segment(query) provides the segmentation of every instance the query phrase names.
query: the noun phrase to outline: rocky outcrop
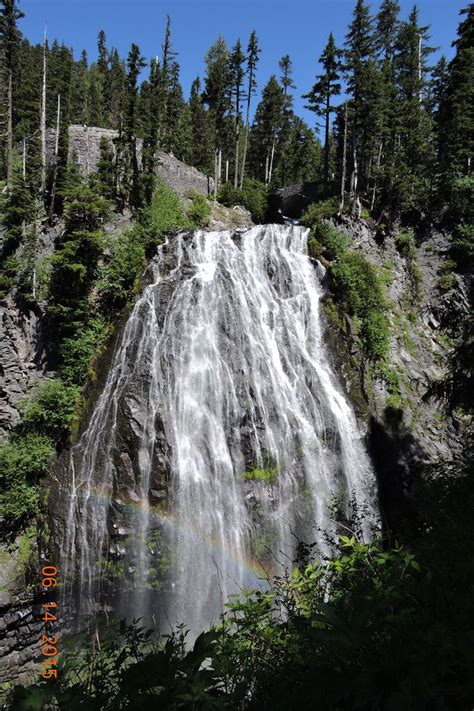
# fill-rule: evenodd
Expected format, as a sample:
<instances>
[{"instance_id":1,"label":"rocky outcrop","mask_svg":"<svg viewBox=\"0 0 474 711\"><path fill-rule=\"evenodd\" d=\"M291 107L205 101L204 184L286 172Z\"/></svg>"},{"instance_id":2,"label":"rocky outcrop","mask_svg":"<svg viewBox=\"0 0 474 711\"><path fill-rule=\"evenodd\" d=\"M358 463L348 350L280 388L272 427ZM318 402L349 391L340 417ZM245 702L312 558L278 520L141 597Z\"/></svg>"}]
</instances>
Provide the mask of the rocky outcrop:
<instances>
[{"instance_id":1,"label":"rocky outcrop","mask_svg":"<svg viewBox=\"0 0 474 711\"><path fill-rule=\"evenodd\" d=\"M445 376L448 366L447 358L452 346L449 334L450 327L468 317L469 305L466 286L460 275L453 276L453 287L444 292L440 287L440 280L451 244L450 236L438 231L415 234L414 251L410 257L399 253L396 235L384 235L368 222L343 217L336 226L348 236L351 249L361 251L378 269L387 287L392 337L388 360L390 369L398 381L399 394L393 398L384 379L375 377L360 359L360 351L356 329L350 318L346 316L344 345L331 328L330 339L341 378L368 424L368 445L378 473L380 494L385 517L392 529L397 530L402 520L413 515L413 489L425 475L432 476L437 472L450 473L453 461L462 454L466 422L454 413L448 414L441 403L428 396L431 386ZM354 366L358 359L362 372L357 372Z\"/></svg>"},{"instance_id":2,"label":"rocky outcrop","mask_svg":"<svg viewBox=\"0 0 474 711\"><path fill-rule=\"evenodd\" d=\"M214 180L192 167L175 158L172 154L158 152L157 157L156 174L175 190L175 192L182 196L192 192L207 196L212 193L214 186Z\"/></svg>"},{"instance_id":3,"label":"rocky outcrop","mask_svg":"<svg viewBox=\"0 0 474 711\"><path fill-rule=\"evenodd\" d=\"M19 421L18 405L28 392L45 374L47 369L43 333L44 304L40 298L34 305L25 304L13 289L0 304L0 438ZM47 272L49 259L54 251L55 244L63 229L62 223L58 223L52 227L44 223L38 231L37 262L43 274ZM21 247L17 255L21 261ZM37 288L41 287L39 278Z\"/></svg>"},{"instance_id":4,"label":"rocky outcrop","mask_svg":"<svg viewBox=\"0 0 474 711\"><path fill-rule=\"evenodd\" d=\"M100 158L100 142L104 137L114 149L114 141L119 133L115 130L88 126L72 125L69 129L69 149L68 160L76 162L82 174L88 176L97 171ZM207 196L212 193L214 186L214 180L192 167L179 160L171 154L159 152L156 155L156 174L175 190L178 194L183 196L193 192ZM49 163L53 162L55 138L55 129L49 129L47 136L47 155ZM138 155L141 162L141 150L142 142L138 140Z\"/></svg>"}]
</instances>

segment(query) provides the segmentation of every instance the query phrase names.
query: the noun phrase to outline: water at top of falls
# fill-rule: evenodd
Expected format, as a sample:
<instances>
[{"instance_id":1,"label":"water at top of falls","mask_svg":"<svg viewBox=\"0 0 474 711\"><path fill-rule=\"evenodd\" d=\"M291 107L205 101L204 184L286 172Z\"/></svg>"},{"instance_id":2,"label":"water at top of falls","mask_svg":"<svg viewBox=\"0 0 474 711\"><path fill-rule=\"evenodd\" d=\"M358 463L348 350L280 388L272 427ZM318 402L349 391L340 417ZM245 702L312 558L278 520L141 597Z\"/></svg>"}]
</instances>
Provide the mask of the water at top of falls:
<instances>
[{"instance_id":1,"label":"water at top of falls","mask_svg":"<svg viewBox=\"0 0 474 711\"><path fill-rule=\"evenodd\" d=\"M115 353L103 391L84 434L71 453L66 492L68 511L62 546L65 575L79 588L81 610L90 611L101 599L112 574L113 600L124 599L124 608L170 625L182 622L197 632L217 620L229 595L260 584L261 573L280 573L294 557L297 538L317 542L321 552L327 552L326 533L333 529L331 510L335 501L348 512L355 506L364 516L364 535L368 538L378 521L375 479L353 411L332 370L324 340L324 320L320 314L321 275L306 254L308 231L299 226L258 226L242 233L197 231L168 238L152 264L153 277L133 309Z\"/></svg>"}]
</instances>

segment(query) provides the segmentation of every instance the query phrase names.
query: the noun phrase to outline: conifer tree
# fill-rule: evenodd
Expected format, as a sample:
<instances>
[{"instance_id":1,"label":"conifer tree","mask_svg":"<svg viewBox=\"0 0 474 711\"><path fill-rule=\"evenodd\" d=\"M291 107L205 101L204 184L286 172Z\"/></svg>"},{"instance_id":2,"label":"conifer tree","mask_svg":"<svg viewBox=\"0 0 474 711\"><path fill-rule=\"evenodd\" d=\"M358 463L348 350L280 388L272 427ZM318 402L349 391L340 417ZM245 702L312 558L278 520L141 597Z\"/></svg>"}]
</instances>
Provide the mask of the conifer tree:
<instances>
[{"instance_id":1,"label":"conifer tree","mask_svg":"<svg viewBox=\"0 0 474 711\"><path fill-rule=\"evenodd\" d=\"M251 136L252 150L251 157L254 177L268 184L271 180L270 166L275 160L276 145L283 120L284 103L284 92L275 75L272 75L263 90L261 101L257 107Z\"/></svg>"},{"instance_id":2,"label":"conifer tree","mask_svg":"<svg viewBox=\"0 0 474 711\"><path fill-rule=\"evenodd\" d=\"M97 114L97 121L96 126L103 127L107 127L107 108L109 95L108 80L108 72L109 68L108 63L108 51L106 45L106 33L101 29L98 36L97 46L98 50L97 69L97 93L98 105L96 110Z\"/></svg>"},{"instance_id":3,"label":"conifer tree","mask_svg":"<svg viewBox=\"0 0 474 711\"><path fill-rule=\"evenodd\" d=\"M456 49L456 54L450 63L445 94L441 103L440 127L442 151L442 172L446 176L444 185L448 186L454 176L459 175L470 176L474 159L474 3L470 3L468 7L460 11L462 19L458 29L458 37L453 45Z\"/></svg>"},{"instance_id":4,"label":"conifer tree","mask_svg":"<svg viewBox=\"0 0 474 711\"><path fill-rule=\"evenodd\" d=\"M323 116L325 120L324 168L324 180L327 186L329 179L330 126L330 118L334 108L331 102L332 97L340 95L341 87L339 80L339 62L340 52L336 47L333 34L331 33L327 44L319 60L324 70L322 74L317 75L317 80L310 93L302 97L308 100L308 108L315 112L317 116Z\"/></svg>"},{"instance_id":5,"label":"conifer tree","mask_svg":"<svg viewBox=\"0 0 474 711\"><path fill-rule=\"evenodd\" d=\"M88 123L88 117L89 113L88 109L89 89L88 62L87 51L83 50L79 61L74 63L72 71L71 88L70 114L72 123L83 125Z\"/></svg>"},{"instance_id":6,"label":"conifer tree","mask_svg":"<svg viewBox=\"0 0 474 711\"><path fill-rule=\"evenodd\" d=\"M233 49L229 57L231 85L231 95L234 101L235 137L234 181L234 187L237 188L239 175L240 151L241 110L242 109L243 83L245 72L244 68L245 56L243 53L240 38Z\"/></svg>"},{"instance_id":7,"label":"conifer tree","mask_svg":"<svg viewBox=\"0 0 474 711\"><path fill-rule=\"evenodd\" d=\"M279 66L281 73L280 80L283 87L283 106L282 119L279 132L280 156L285 153L291 130L293 114L293 99L289 89L296 88L292 78L293 72L293 65L290 57L287 53L279 61ZM274 168L273 168L276 144L275 139L273 147L269 173L269 181L271 181ZM287 181L284 172L281 177L283 184ZM285 164L283 162L283 169Z\"/></svg>"},{"instance_id":8,"label":"conifer tree","mask_svg":"<svg viewBox=\"0 0 474 711\"><path fill-rule=\"evenodd\" d=\"M208 113L205 109L201 92L201 83L198 76L192 84L189 103L191 130L190 159L190 164L207 174L212 172L213 152L211 130Z\"/></svg>"},{"instance_id":9,"label":"conifer tree","mask_svg":"<svg viewBox=\"0 0 474 711\"><path fill-rule=\"evenodd\" d=\"M240 188L242 190L245 173L247 155L250 124L250 117L251 101L256 89L256 71L261 51L258 45L258 39L255 30L251 34L247 49L247 68L246 72L248 78L246 100L246 112L245 133L244 146L240 179Z\"/></svg>"},{"instance_id":10,"label":"conifer tree","mask_svg":"<svg viewBox=\"0 0 474 711\"><path fill-rule=\"evenodd\" d=\"M366 160L364 150L370 143L370 133L372 117L370 115L368 97L374 75L374 47L373 22L368 5L362 0L357 0L352 19L346 39L345 64L348 91L351 97L350 107L352 130L352 169L351 190L353 201L353 209L356 213L360 213L359 179L363 165Z\"/></svg>"},{"instance_id":11,"label":"conifer tree","mask_svg":"<svg viewBox=\"0 0 474 711\"><path fill-rule=\"evenodd\" d=\"M433 160L432 123L427 107L428 98L426 94L427 86L426 74L427 70L426 59L434 51L429 45L428 27L419 25L418 11L415 5L406 22L401 23L395 49L395 61L398 104L397 137L398 151L396 158L397 177L394 181L394 211L401 212L414 207L427 198L428 180L433 171Z\"/></svg>"},{"instance_id":12,"label":"conifer tree","mask_svg":"<svg viewBox=\"0 0 474 711\"><path fill-rule=\"evenodd\" d=\"M5 132L6 136L6 168L7 190L12 191L13 185L13 97L15 74L18 64L18 59L21 35L17 25L18 21L25 16L19 8L16 0L2 0L0 7L0 48L2 63L2 72L4 85L6 89L6 94L5 98L6 110Z\"/></svg>"},{"instance_id":13,"label":"conifer tree","mask_svg":"<svg viewBox=\"0 0 474 711\"><path fill-rule=\"evenodd\" d=\"M110 56L110 65L108 81L109 92L108 105L108 114L107 123L109 128L118 129L123 122L126 103L126 87L127 85L125 63L121 60L117 49L112 49Z\"/></svg>"},{"instance_id":14,"label":"conifer tree","mask_svg":"<svg viewBox=\"0 0 474 711\"><path fill-rule=\"evenodd\" d=\"M206 67L205 88L203 98L209 109L213 130L214 145L217 152L229 148L229 117L231 113L231 91L232 83L229 65L229 54L226 42L223 37L219 37L209 50L206 56Z\"/></svg>"},{"instance_id":15,"label":"conifer tree","mask_svg":"<svg viewBox=\"0 0 474 711\"><path fill-rule=\"evenodd\" d=\"M128 105L124 125L124 131L125 141L128 149L130 162L131 182L129 192L129 203L132 208L136 208L140 206L140 178L137 149L137 114L138 92L138 78L142 70L146 65L145 61L140 52L139 46L133 43L128 56L127 65L127 75Z\"/></svg>"}]
</instances>

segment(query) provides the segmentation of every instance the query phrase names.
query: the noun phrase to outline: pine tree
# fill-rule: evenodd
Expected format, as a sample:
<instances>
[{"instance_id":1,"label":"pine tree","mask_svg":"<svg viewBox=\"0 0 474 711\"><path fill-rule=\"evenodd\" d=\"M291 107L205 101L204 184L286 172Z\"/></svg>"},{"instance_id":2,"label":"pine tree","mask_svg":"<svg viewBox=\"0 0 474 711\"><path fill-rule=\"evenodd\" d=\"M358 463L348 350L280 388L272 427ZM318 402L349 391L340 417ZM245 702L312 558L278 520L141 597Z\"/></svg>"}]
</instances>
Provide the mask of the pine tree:
<instances>
[{"instance_id":1,"label":"pine tree","mask_svg":"<svg viewBox=\"0 0 474 711\"><path fill-rule=\"evenodd\" d=\"M109 93L108 99L107 127L118 130L123 121L126 106L127 84L125 64L121 59L117 50L113 49L110 55L110 66L108 82Z\"/></svg>"},{"instance_id":2,"label":"pine tree","mask_svg":"<svg viewBox=\"0 0 474 711\"><path fill-rule=\"evenodd\" d=\"M103 127L107 127L107 108L109 95L108 84L108 78L109 68L108 59L109 55L106 45L106 34L102 29L98 36L97 46L98 50L97 69L97 91L98 105L96 110L98 119L96 126Z\"/></svg>"},{"instance_id":3,"label":"pine tree","mask_svg":"<svg viewBox=\"0 0 474 711\"><path fill-rule=\"evenodd\" d=\"M206 67L205 88L203 98L209 109L213 130L214 145L217 151L229 148L229 117L231 113L231 89L232 83L229 66L229 52L224 37L219 37L206 55Z\"/></svg>"},{"instance_id":4,"label":"pine tree","mask_svg":"<svg viewBox=\"0 0 474 711\"><path fill-rule=\"evenodd\" d=\"M245 133L244 148L242 160L242 165L240 179L240 188L242 191L245 172L247 155L250 124L250 117L251 101L256 89L256 71L261 51L258 45L258 39L255 31L252 31L247 48L247 69L246 71L248 79L246 101L246 112Z\"/></svg>"},{"instance_id":5,"label":"pine tree","mask_svg":"<svg viewBox=\"0 0 474 711\"><path fill-rule=\"evenodd\" d=\"M458 29L458 39L452 44L456 49L456 53L449 65L449 73L447 81L446 92L440 106L441 116L440 135L442 150L442 171L446 177L444 182L447 187L455 175L461 175L470 176L472 169L472 163L474 159L474 2L461 11L462 20Z\"/></svg>"},{"instance_id":6,"label":"pine tree","mask_svg":"<svg viewBox=\"0 0 474 711\"><path fill-rule=\"evenodd\" d=\"M161 148L167 152L171 152L178 157L182 156L183 150L184 152L188 149L184 144L185 136L179 132L185 128L185 103L179 77L180 75L180 68L177 60L168 65L167 74L167 83L165 96L166 104L166 112L164 118L162 135Z\"/></svg>"},{"instance_id":7,"label":"pine tree","mask_svg":"<svg viewBox=\"0 0 474 711\"><path fill-rule=\"evenodd\" d=\"M419 26L418 11L415 5L410 15L408 21L401 23L395 49L395 61L398 102L398 116L397 127L398 145L396 157L396 169L397 175L394 181L394 211L400 212L420 206L428 196L428 178L432 174L433 162L432 122L426 105L428 101L426 73L427 71L426 60L433 50L428 44L428 27Z\"/></svg>"},{"instance_id":8,"label":"pine tree","mask_svg":"<svg viewBox=\"0 0 474 711\"><path fill-rule=\"evenodd\" d=\"M142 84L140 96L141 100L142 127L143 137L143 181L145 202L149 204L153 195L155 183L155 158L158 145L158 121L161 77L160 76L160 66L157 58L150 60L150 69L149 80Z\"/></svg>"},{"instance_id":9,"label":"pine tree","mask_svg":"<svg viewBox=\"0 0 474 711\"><path fill-rule=\"evenodd\" d=\"M17 70L21 35L17 25L18 21L24 17L24 13L19 9L16 0L2 0L0 7L0 48L2 63L2 73L6 90L6 162L6 170L7 188L10 192L13 188L13 97L15 74Z\"/></svg>"},{"instance_id":10,"label":"pine tree","mask_svg":"<svg viewBox=\"0 0 474 711\"><path fill-rule=\"evenodd\" d=\"M293 98L289 90L296 88L292 78L293 72L293 66L292 61L289 55L284 55L279 61L279 66L281 73L280 79L283 90L283 107L282 120L279 132L280 155L282 156L285 153L290 136L293 114ZM269 180L271 181L274 170L273 167L276 143L272 152L272 157L269 174ZM286 181L286 175L283 173L281 179L284 185Z\"/></svg>"},{"instance_id":11,"label":"pine tree","mask_svg":"<svg viewBox=\"0 0 474 711\"><path fill-rule=\"evenodd\" d=\"M129 194L129 203L132 208L140 207L141 202L140 191L140 179L137 148L137 114L138 92L138 78L142 70L146 65L145 61L140 52L138 45L132 44L128 57L127 64L127 75L128 105L124 125L124 135L126 144L129 152L131 179Z\"/></svg>"},{"instance_id":12,"label":"pine tree","mask_svg":"<svg viewBox=\"0 0 474 711\"><path fill-rule=\"evenodd\" d=\"M253 176L267 184L271 181L270 164L275 162L276 145L283 120L284 104L284 92L276 77L272 75L263 90L261 100L257 108L251 134L251 160Z\"/></svg>"},{"instance_id":13,"label":"pine tree","mask_svg":"<svg viewBox=\"0 0 474 711\"><path fill-rule=\"evenodd\" d=\"M351 190L353 201L353 209L356 213L360 213L359 178L368 162L365 150L370 143L371 115L368 98L371 82L374 77L374 46L373 23L368 5L362 0L357 0L353 16L346 39L345 64L347 79L347 88L351 98L350 106L351 110L352 138L352 169Z\"/></svg>"},{"instance_id":14,"label":"pine tree","mask_svg":"<svg viewBox=\"0 0 474 711\"><path fill-rule=\"evenodd\" d=\"M395 48L395 44L399 25L398 17L400 12L400 6L397 0L383 0L376 18L376 26L375 45L377 49L381 54L383 59L389 62L392 61Z\"/></svg>"},{"instance_id":15,"label":"pine tree","mask_svg":"<svg viewBox=\"0 0 474 711\"><path fill-rule=\"evenodd\" d=\"M289 120L290 124L286 146L282 148L280 159L274 177L275 181L281 185L301 183L317 180L321 165L321 146L313 131L303 120L292 113Z\"/></svg>"},{"instance_id":16,"label":"pine tree","mask_svg":"<svg viewBox=\"0 0 474 711\"><path fill-rule=\"evenodd\" d=\"M330 118L334 108L331 102L332 97L340 95L341 90L341 86L339 82L339 62L340 52L336 47L333 34L331 33L327 44L319 60L324 70L322 74L317 75L317 80L310 93L302 97L308 100L308 108L315 112L317 116L323 116L325 120L324 168L324 180L327 186L329 179L330 128Z\"/></svg>"},{"instance_id":17,"label":"pine tree","mask_svg":"<svg viewBox=\"0 0 474 711\"><path fill-rule=\"evenodd\" d=\"M211 129L208 114L204 107L201 91L201 83L198 76L192 84L189 103L191 130L191 147L189 159L190 164L209 175L213 169L213 153Z\"/></svg>"},{"instance_id":18,"label":"pine tree","mask_svg":"<svg viewBox=\"0 0 474 711\"><path fill-rule=\"evenodd\" d=\"M88 66L87 51L83 50L79 61L74 63L71 82L71 95L70 114L72 123L83 125L88 123L88 115L89 83Z\"/></svg>"},{"instance_id":19,"label":"pine tree","mask_svg":"<svg viewBox=\"0 0 474 711\"><path fill-rule=\"evenodd\" d=\"M239 175L240 151L241 112L242 108L243 84L245 73L244 67L245 57L243 53L240 38L233 49L229 57L231 86L231 95L234 101L235 137L234 179L234 187L237 188Z\"/></svg>"}]
</instances>

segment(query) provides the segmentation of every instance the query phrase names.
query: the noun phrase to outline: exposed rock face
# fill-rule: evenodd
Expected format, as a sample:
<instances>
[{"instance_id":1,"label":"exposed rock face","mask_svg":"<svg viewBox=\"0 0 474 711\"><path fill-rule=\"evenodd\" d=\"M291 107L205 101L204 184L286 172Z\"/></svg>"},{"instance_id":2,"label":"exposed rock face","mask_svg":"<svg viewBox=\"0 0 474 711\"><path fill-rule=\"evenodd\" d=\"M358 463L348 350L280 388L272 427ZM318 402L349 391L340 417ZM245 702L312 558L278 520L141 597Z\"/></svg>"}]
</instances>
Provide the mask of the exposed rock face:
<instances>
[{"instance_id":1,"label":"exposed rock face","mask_svg":"<svg viewBox=\"0 0 474 711\"><path fill-rule=\"evenodd\" d=\"M195 192L206 196L212 193L214 186L214 180L194 168L180 161L170 154L159 152L157 158L156 174L160 177L176 191L180 195L185 195L190 192Z\"/></svg>"},{"instance_id":2,"label":"exposed rock face","mask_svg":"<svg viewBox=\"0 0 474 711\"><path fill-rule=\"evenodd\" d=\"M17 684L28 684L33 683L37 680L39 673L39 652L42 630L40 616L40 607L29 587L25 584L24 573L24 564L19 561L19 540L8 546L8 552L5 546L1 545L0 554L2 563L0 573L0 686L6 682L11 682L13 678ZM34 573L39 575L39 563ZM2 691L0 687L0 701L2 701Z\"/></svg>"},{"instance_id":3,"label":"exposed rock face","mask_svg":"<svg viewBox=\"0 0 474 711\"><path fill-rule=\"evenodd\" d=\"M87 176L97 171L100 155L100 143L103 138L107 139L113 148L118 132L114 130L88 126L72 125L69 129L69 154L68 159L76 161L81 172ZM185 195L190 192L195 192L206 196L214 190L214 180L206 176L195 168L184 163L168 153L158 152L157 156L156 173L180 195ZM53 161L55 137L55 129L49 129L47 135L47 154L49 163ZM141 159L141 140L138 144L139 161Z\"/></svg>"},{"instance_id":4,"label":"exposed rock face","mask_svg":"<svg viewBox=\"0 0 474 711\"><path fill-rule=\"evenodd\" d=\"M382 380L370 378L365 363L359 385L365 405L359 402L359 409L369 419L369 445L378 474L381 500L388 523L396 530L402 518L411 514L413 486L427 473L435 471L449 472L452 461L462 451L465 423L454 414L449 416L443 410L441 404L426 396L431 385L445 375L450 347L445 329L454 322L468 317L469 309L467 290L462 278L457 276L454 288L445 293L440 289L439 281L450 245L450 236L437 232L415 236L417 246L411 260L398 253L395 236L382 237L365 222L344 218L336 226L350 237L351 249L360 250L386 277L392 336L389 359L392 369L398 374L401 409L391 406L387 387ZM354 372L341 356L344 346L336 339L334 346L340 372L349 390L354 391ZM346 324L346 343L350 353L360 355L358 338L349 317ZM417 279L417 296L413 295L413 278Z\"/></svg>"},{"instance_id":5,"label":"exposed rock face","mask_svg":"<svg viewBox=\"0 0 474 711\"><path fill-rule=\"evenodd\" d=\"M11 295L0 304L0 431L9 429L19 422L18 404L24 397L27 390L38 378L38 359L40 350L39 339L39 328L41 315L32 311L25 313L16 305Z\"/></svg>"},{"instance_id":6,"label":"exposed rock face","mask_svg":"<svg viewBox=\"0 0 474 711\"><path fill-rule=\"evenodd\" d=\"M33 307L26 306L16 298L14 290L4 300L0 301L0 437L19 422L18 405L28 391L45 375L46 367L42 330L44 310L44 306L40 301ZM51 228L45 224L39 229L38 246L38 261L47 260L53 252L55 243L62 230L62 224L58 223Z\"/></svg>"}]
</instances>

